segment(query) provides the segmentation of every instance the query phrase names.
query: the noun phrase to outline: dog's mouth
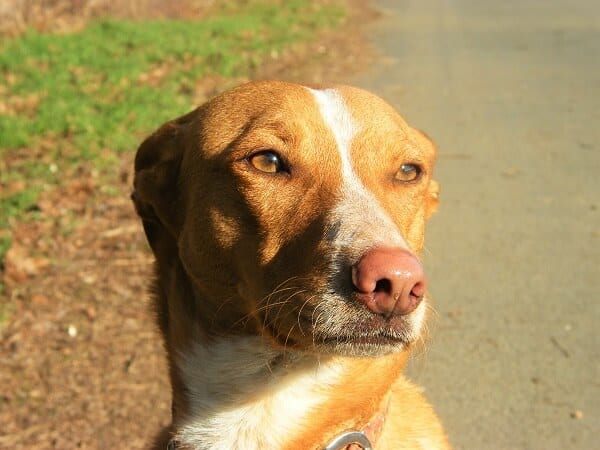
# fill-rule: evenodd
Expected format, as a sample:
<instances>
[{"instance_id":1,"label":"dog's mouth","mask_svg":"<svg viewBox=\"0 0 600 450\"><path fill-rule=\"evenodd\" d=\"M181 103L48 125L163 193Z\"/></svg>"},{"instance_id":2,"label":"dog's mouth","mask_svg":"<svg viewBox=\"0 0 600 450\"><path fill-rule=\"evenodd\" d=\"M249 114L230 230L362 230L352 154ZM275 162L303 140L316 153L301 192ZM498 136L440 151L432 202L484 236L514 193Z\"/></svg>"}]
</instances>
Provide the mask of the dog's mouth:
<instances>
[{"instance_id":1,"label":"dog's mouth","mask_svg":"<svg viewBox=\"0 0 600 450\"><path fill-rule=\"evenodd\" d=\"M368 324L355 324L354 328L348 327L346 332L339 332L332 334L326 329L322 330L316 327L313 342L317 350L328 353L332 352L350 355L371 356L377 356L405 349L418 338L418 333L415 333L415 326L409 320L391 321L375 319Z\"/></svg>"},{"instance_id":2,"label":"dog's mouth","mask_svg":"<svg viewBox=\"0 0 600 450\"><path fill-rule=\"evenodd\" d=\"M403 350L419 339L424 308L417 309L412 315L388 317L375 314L361 306L339 301L322 301L311 308L307 307L296 313L282 315L292 319L270 324L264 331L285 348L311 352L349 356L379 356Z\"/></svg>"},{"instance_id":3,"label":"dog's mouth","mask_svg":"<svg viewBox=\"0 0 600 450\"><path fill-rule=\"evenodd\" d=\"M384 346L408 344L410 343L406 336L401 336L383 331L366 334L330 336L325 336L315 342L319 344L319 345L327 347L331 346L335 347L340 346L354 345L359 346Z\"/></svg>"}]
</instances>

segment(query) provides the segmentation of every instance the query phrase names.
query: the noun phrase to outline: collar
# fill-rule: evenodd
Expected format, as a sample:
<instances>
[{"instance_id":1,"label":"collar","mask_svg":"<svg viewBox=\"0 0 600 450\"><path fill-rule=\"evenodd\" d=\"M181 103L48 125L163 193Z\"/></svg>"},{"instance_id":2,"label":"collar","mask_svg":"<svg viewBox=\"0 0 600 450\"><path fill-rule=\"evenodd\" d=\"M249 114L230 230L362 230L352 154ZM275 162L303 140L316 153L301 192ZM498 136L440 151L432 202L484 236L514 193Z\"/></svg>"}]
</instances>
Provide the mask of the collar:
<instances>
[{"instance_id":1,"label":"collar","mask_svg":"<svg viewBox=\"0 0 600 450\"><path fill-rule=\"evenodd\" d=\"M384 398L381 403L379 408L362 430L358 431L354 430L347 431L335 437L323 450L372 450L382 433L389 408L391 394L391 390Z\"/></svg>"},{"instance_id":2,"label":"collar","mask_svg":"<svg viewBox=\"0 0 600 450\"><path fill-rule=\"evenodd\" d=\"M379 408L362 430L349 430L336 436L323 450L373 450L374 446L382 433L389 408L391 396L391 390L386 395L382 401ZM175 439L171 439L167 445L167 450L183 450Z\"/></svg>"}]
</instances>

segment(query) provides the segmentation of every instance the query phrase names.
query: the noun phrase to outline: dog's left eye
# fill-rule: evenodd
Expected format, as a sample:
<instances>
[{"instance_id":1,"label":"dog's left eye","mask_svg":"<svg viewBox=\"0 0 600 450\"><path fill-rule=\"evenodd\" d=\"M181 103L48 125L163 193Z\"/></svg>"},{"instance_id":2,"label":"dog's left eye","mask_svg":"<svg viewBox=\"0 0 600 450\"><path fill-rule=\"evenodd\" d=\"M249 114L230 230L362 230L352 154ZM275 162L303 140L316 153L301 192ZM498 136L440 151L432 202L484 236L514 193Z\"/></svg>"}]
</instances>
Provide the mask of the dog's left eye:
<instances>
[{"instance_id":1,"label":"dog's left eye","mask_svg":"<svg viewBox=\"0 0 600 450\"><path fill-rule=\"evenodd\" d=\"M394 179L401 182L409 182L417 180L420 176L422 172L421 167L415 164L402 164L399 170L395 173Z\"/></svg>"},{"instance_id":2,"label":"dog's left eye","mask_svg":"<svg viewBox=\"0 0 600 450\"><path fill-rule=\"evenodd\" d=\"M249 157L249 161L252 166L258 170L263 172L270 173L288 172L287 167L280 156L276 152L272 151L263 151L252 155Z\"/></svg>"}]
</instances>

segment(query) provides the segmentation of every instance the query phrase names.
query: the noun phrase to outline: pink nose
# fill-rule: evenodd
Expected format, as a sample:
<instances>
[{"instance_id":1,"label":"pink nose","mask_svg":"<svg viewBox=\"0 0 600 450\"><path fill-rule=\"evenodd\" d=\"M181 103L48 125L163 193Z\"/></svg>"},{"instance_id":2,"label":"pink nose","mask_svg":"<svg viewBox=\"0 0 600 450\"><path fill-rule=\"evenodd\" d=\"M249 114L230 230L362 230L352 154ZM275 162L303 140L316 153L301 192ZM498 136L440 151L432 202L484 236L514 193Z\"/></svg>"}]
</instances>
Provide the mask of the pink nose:
<instances>
[{"instance_id":1,"label":"pink nose","mask_svg":"<svg viewBox=\"0 0 600 450\"><path fill-rule=\"evenodd\" d=\"M356 297L372 311L387 317L394 315L406 315L415 310L420 303L426 290L426 279L422 266L415 256L406 250L399 248L391 248L379 247L368 251L352 268L352 282L358 292Z\"/></svg>"}]
</instances>

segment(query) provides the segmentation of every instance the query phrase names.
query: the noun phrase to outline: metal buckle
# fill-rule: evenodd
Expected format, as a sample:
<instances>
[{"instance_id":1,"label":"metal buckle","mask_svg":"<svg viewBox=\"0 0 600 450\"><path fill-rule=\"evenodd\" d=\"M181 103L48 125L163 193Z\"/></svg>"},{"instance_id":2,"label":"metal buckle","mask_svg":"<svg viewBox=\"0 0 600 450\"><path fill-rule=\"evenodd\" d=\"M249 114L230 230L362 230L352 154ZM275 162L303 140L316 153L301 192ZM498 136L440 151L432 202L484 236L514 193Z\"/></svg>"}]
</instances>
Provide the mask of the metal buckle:
<instances>
[{"instance_id":1,"label":"metal buckle","mask_svg":"<svg viewBox=\"0 0 600 450\"><path fill-rule=\"evenodd\" d=\"M351 431L344 433L337 437L327 446L322 450L340 450L351 444L357 444L361 446L365 450L372 450L371 444L369 440L366 435L362 432L356 431Z\"/></svg>"}]
</instances>

